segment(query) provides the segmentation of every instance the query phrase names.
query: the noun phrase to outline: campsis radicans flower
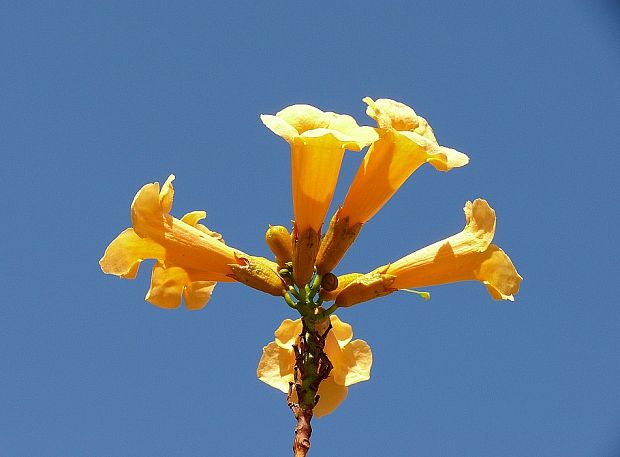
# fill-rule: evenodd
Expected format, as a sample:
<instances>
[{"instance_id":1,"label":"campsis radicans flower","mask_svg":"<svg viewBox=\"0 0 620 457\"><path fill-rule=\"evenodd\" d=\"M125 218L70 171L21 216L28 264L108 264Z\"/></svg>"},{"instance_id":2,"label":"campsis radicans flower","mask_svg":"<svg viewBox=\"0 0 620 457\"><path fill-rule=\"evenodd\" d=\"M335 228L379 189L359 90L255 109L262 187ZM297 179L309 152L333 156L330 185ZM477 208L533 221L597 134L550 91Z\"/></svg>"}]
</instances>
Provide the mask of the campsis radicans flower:
<instances>
[{"instance_id":1,"label":"campsis radicans flower","mask_svg":"<svg viewBox=\"0 0 620 457\"><path fill-rule=\"evenodd\" d=\"M176 308L180 306L182 296L188 309L201 309L209 300L216 283L237 281L264 292L278 296L284 292L285 284L277 272L277 264L264 258L252 256L226 245L221 235L198 223L207 216L204 211L192 211L178 220L170 215L174 194L172 183L175 175L170 175L160 190L159 182L146 184L137 193L131 206L132 227L125 230L111 242L99 263L104 272L131 279L136 277L140 263L145 259L155 259L151 280L151 286L146 297L147 301L164 308Z\"/></svg>"}]
</instances>

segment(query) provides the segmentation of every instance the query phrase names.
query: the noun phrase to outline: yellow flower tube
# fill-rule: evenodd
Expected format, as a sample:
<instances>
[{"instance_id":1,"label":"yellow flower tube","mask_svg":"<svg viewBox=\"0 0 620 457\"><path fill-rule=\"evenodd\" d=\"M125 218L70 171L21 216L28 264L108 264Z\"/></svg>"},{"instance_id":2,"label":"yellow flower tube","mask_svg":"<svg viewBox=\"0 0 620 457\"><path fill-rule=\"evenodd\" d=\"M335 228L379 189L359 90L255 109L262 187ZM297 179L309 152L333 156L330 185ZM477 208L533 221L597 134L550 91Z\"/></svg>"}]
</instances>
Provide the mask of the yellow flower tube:
<instances>
[{"instance_id":1,"label":"yellow flower tube","mask_svg":"<svg viewBox=\"0 0 620 457\"><path fill-rule=\"evenodd\" d=\"M427 162L434 166L437 170L446 171L466 165L470 160L465 154L439 145L428 122L417 114L408 106L390 99L379 99L374 101L367 96L364 100L368 105L367 114L377 121L380 139L375 142L364 158L345 198L340 214L340 218L349 218L349 225L367 222L379 211L414 171Z\"/></svg>"},{"instance_id":2,"label":"yellow flower tube","mask_svg":"<svg viewBox=\"0 0 620 457\"><path fill-rule=\"evenodd\" d=\"M360 127L352 117L331 112L324 112L310 105L292 105L273 115L261 115L262 122L272 131L286 140L291 145L291 167L293 206L295 221L294 235L295 241L293 258L295 279L301 285L306 284L312 275L315 260L319 245L320 230L334 193L345 149L358 151L378 138L375 130L369 127Z\"/></svg>"},{"instance_id":3,"label":"yellow flower tube","mask_svg":"<svg viewBox=\"0 0 620 457\"><path fill-rule=\"evenodd\" d=\"M423 287L469 280L477 280L484 284L494 299L514 300L514 296L518 291L522 279L508 256L498 247L491 243L495 232L496 220L495 213L485 200L477 199L473 202L467 202L465 206L466 226L461 232L441 241L439 241L389 264L380 267L367 274L356 277L341 290L337 290L336 305L344 307L349 306L402 289Z\"/></svg>"},{"instance_id":4,"label":"yellow flower tube","mask_svg":"<svg viewBox=\"0 0 620 457\"><path fill-rule=\"evenodd\" d=\"M317 258L317 270L321 275L333 270L357 236L362 226L376 214L416 169L428 162L441 172L466 165L469 159L465 154L439 145L428 122L417 114L410 107L390 99L379 99L375 101L368 97L363 99L368 105L367 114L377 121L378 127L379 139L372 144L357 172L341 207L333 217Z\"/></svg>"},{"instance_id":5,"label":"yellow flower tube","mask_svg":"<svg viewBox=\"0 0 620 457\"><path fill-rule=\"evenodd\" d=\"M333 412L346 397L348 393L348 386L369 379L372 362L372 353L368 344L362 340L352 340L353 333L350 325L341 321L337 316L331 314L330 319L332 327L326 339L325 352L333 366L330 376L321 383L318 390L319 400L313 411L315 416L320 417ZM295 358L293 345L298 343L298 338L302 330L302 324L301 319L293 320L285 319L275 332L275 340L263 348L263 353L257 369L257 377L267 384L286 393L289 391L289 382L294 382L294 374Z\"/></svg>"},{"instance_id":6,"label":"yellow flower tube","mask_svg":"<svg viewBox=\"0 0 620 457\"><path fill-rule=\"evenodd\" d=\"M155 259L150 288L146 300L160 307L175 308L179 306L183 297L189 309L201 309L210 298L216 281L238 281L273 295L281 295L283 290L282 280L277 273L277 265L265 259L250 256L225 244L221 236L198 222L207 215L204 211L189 212L179 220L170 215L174 194L172 183L175 175L170 175L161 189L158 182L145 185L137 193L131 206L132 227L125 230L110 243L99 263L105 273L131 279L136 277L140 263L146 259Z\"/></svg>"}]
</instances>

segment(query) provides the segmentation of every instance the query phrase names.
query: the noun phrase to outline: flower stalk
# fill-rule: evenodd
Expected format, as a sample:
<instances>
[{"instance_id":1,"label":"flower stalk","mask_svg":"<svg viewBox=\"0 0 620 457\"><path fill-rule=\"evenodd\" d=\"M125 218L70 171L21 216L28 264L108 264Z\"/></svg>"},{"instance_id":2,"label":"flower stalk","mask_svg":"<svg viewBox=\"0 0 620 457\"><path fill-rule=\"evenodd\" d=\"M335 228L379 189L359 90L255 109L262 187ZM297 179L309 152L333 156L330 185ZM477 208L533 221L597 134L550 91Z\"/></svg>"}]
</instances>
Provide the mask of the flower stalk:
<instances>
[{"instance_id":1,"label":"flower stalk","mask_svg":"<svg viewBox=\"0 0 620 457\"><path fill-rule=\"evenodd\" d=\"M324 351L327 336L332 327L330 322L325 331L320 331L321 325L313 324L310 319L302 318L302 331L299 337L299 343L292 346L295 354L294 381L289 384L288 404L296 419L295 436L293 443L293 452L295 457L305 457L310 447L310 439L312 431L311 422L314 408L320 399L317 393L321 382L328 377L333 368L332 364ZM299 402L293 402L295 396Z\"/></svg>"},{"instance_id":2,"label":"flower stalk","mask_svg":"<svg viewBox=\"0 0 620 457\"><path fill-rule=\"evenodd\" d=\"M321 307L322 300L317 296L323 279L321 275L314 273L310 282L304 286L291 286L290 290L284 297L288 305L296 309L302 316L301 320L302 326L296 343L292 345L294 357L293 376L293 381L289 383L287 402L296 420L295 433L293 444L293 452L295 457L302 457L306 456L310 447L310 439L312 431L311 422L314 413L314 409L320 399L318 393L321 382L328 378L333 368L332 364L325 351L326 340L332 326L329 315L335 311L335 307L326 310ZM296 303L293 297L297 299Z\"/></svg>"}]
</instances>

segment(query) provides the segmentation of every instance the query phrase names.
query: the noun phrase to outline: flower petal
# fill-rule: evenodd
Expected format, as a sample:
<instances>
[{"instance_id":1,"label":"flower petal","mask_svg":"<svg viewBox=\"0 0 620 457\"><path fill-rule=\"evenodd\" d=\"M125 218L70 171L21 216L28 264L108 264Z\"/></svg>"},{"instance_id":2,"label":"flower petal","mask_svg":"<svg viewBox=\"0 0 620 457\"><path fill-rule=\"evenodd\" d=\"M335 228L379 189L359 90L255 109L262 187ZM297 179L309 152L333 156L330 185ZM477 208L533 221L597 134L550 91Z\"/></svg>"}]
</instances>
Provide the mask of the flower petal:
<instances>
[{"instance_id":1,"label":"flower petal","mask_svg":"<svg viewBox=\"0 0 620 457\"><path fill-rule=\"evenodd\" d=\"M139 237L132 228L128 228L119 234L110 244L99 262L103 272L131 279L135 278L140 264L145 259L152 258L162 260L165 255L165 249L157 243L148 239L144 239Z\"/></svg>"},{"instance_id":2,"label":"flower petal","mask_svg":"<svg viewBox=\"0 0 620 457\"><path fill-rule=\"evenodd\" d=\"M343 348L351 341L353 334L352 327L351 325L340 320L338 316L333 313L330 317L332 328L331 332L333 333L340 347Z\"/></svg>"},{"instance_id":3,"label":"flower petal","mask_svg":"<svg viewBox=\"0 0 620 457\"><path fill-rule=\"evenodd\" d=\"M261 115L260 118L264 125L269 128L273 132L287 141L287 142L292 143L299 134L295 128L283 119L277 116L269 115Z\"/></svg>"},{"instance_id":4,"label":"flower petal","mask_svg":"<svg viewBox=\"0 0 620 457\"><path fill-rule=\"evenodd\" d=\"M507 300L514 301L513 295L518 292L522 278L517 272L511 260L498 246L491 244L485 252L480 254L481 259L475 273L476 279L482 282L487 288L492 297L496 300L502 299Z\"/></svg>"},{"instance_id":5,"label":"flower petal","mask_svg":"<svg viewBox=\"0 0 620 457\"><path fill-rule=\"evenodd\" d=\"M369 97L365 97L363 100L368 106L366 110L367 115L375 120L380 128L390 128L402 131L412 131L419 127L419 117L412 108L402 103L389 99L378 99L374 101Z\"/></svg>"},{"instance_id":6,"label":"flower petal","mask_svg":"<svg viewBox=\"0 0 620 457\"><path fill-rule=\"evenodd\" d=\"M260 380L273 387L287 393L289 388L289 382L293 382L293 369L295 362L293 351L281 348L274 341L263 348L263 353L257 369L257 376Z\"/></svg>"},{"instance_id":7,"label":"flower petal","mask_svg":"<svg viewBox=\"0 0 620 457\"><path fill-rule=\"evenodd\" d=\"M307 131L319 128L327 128L329 125L329 119L325 112L311 105L303 104L296 104L285 108L277 113L276 112L276 117L284 121L292 127L300 135Z\"/></svg>"},{"instance_id":8,"label":"flower petal","mask_svg":"<svg viewBox=\"0 0 620 457\"><path fill-rule=\"evenodd\" d=\"M313 411L315 417L322 417L334 411L346 397L349 389L347 387L336 383L332 377L330 377L321 382L318 390L319 400Z\"/></svg>"},{"instance_id":9,"label":"flower petal","mask_svg":"<svg viewBox=\"0 0 620 457\"><path fill-rule=\"evenodd\" d=\"M159 200L163 213L169 213L172 207L174 195L174 189L172 183L175 178L174 174L171 174L164 183L161 189L159 196Z\"/></svg>"},{"instance_id":10,"label":"flower petal","mask_svg":"<svg viewBox=\"0 0 620 457\"><path fill-rule=\"evenodd\" d=\"M196 281L186 285L183 295L186 305L189 310L198 310L203 308L207 304L211 297L216 284L214 281Z\"/></svg>"},{"instance_id":11,"label":"flower petal","mask_svg":"<svg viewBox=\"0 0 620 457\"><path fill-rule=\"evenodd\" d=\"M292 320L290 319L285 319L276 330L274 334L276 338L275 342L276 342L278 346L284 349L292 349L293 343L294 345L302 330L302 324L301 319Z\"/></svg>"},{"instance_id":12,"label":"flower petal","mask_svg":"<svg viewBox=\"0 0 620 457\"><path fill-rule=\"evenodd\" d=\"M430 140L426 137L416 132L403 131L398 133L401 138L405 138L423 149L425 156L425 162L431 163L438 171L448 171L454 168L465 166L469 163L469 156L456 150L438 145L436 141Z\"/></svg>"},{"instance_id":13,"label":"flower petal","mask_svg":"<svg viewBox=\"0 0 620 457\"><path fill-rule=\"evenodd\" d=\"M345 386L347 386L370 379L370 371L372 364L372 353L369 345L364 340L354 340L343 349L343 362L346 367L346 373L344 383Z\"/></svg>"},{"instance_id":14,"label":"flower petal","mask_svg":"<svg viewBox=\"0 0 620 457\"><path fill-rule=\"evenodd\" d=\"M151 286L147 294L145 299L149 302L157 306L170 309L179 307L181 303L181 298L184 297L188 309L195 310L203 308L210 298L216 283L212 281L205 281L197 280L192 277L192 272L176 266L165 266L159 262L154 265L151 280Z\"/></svg>"},{"instance_id":15,"label":"flower petal","mask_svg":"<svg viewBox=\"0 0 620 457\"><path fill-rule=\"evenodd\" d=\"M417 251L383 268L386 272L396 277L391 287L398 289L422 287L468 280L479 280L486 285L493 298L512 300L512 295L517 292L522 279L506 254L496 246L491 244L496 224L495 213L485 200L477 199L472 203L468 201L464 209L467 222L466 226L462 232Z\"/></svg>"},{"instance_id":16,"label":"flower petal","mask_svg":"<svg viewBox=\"0 0 620 457\"><path fill-rule=\"evenodd\" d=\"M219 241L224 242L222 235L216 232L211 230L202 224L198 223L202 219L206 218L206 211L194 211L184 215L181 219L181 221L186 223L191 226L197 229Z\"/></svg>"},{"instance_id":17,"label":"flower petal","mask_svg":"<svg viewBox=\"0 0 620 457\"><path fill-rule=\"evenodd\" d=\"M156 263L153 268L152 272L150 288L146 295L145 300L159 307L171 309L177 308L180 306L185 284L189 282L186 272L182 268L176 267L165 267L160 263Z\"/></svg>"},{"instance_id":18,"label":"flower petal","mask_svg":"<svg viewBox=\"0 0 620 457\"><path fill-rule=\"evenodd\" d=\"M330 331L326 339L325 344L324 351L333 366L330 376L337 384L344 385L347 372L347 368L344 359L343 350L339 344L337 339L335 336L333 331Z\"/></svg>"}]
</instances>

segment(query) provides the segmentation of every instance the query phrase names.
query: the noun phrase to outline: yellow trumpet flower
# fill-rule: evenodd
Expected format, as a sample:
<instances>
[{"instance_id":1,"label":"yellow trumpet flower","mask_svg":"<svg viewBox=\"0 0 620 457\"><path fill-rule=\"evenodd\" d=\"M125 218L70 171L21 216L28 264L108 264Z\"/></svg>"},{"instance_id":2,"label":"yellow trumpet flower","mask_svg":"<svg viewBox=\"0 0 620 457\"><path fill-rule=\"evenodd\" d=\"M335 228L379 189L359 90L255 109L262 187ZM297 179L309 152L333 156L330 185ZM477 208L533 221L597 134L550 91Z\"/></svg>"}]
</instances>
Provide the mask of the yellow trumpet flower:
<instances>
[{"instance_id":1,"label":"yellow trumpet flower","mask_svg":"<svg viewBox=\"0 0 620 457\"><path fill-rule=\"evenodd\" d=\"M494 299L514 300L513 295L517 293L522 279L508 256L497 246L491 243L495 232L496 222L495 212L484 199L476 199L473 203L468 201L465 206L466 227L461 232L441 241L439 241L389 264L380 267L365 275L348 275L342 286L335 290L321 295L325 300L335 299L338 306L346 307L402 289L416 288L476 279L484 284Z\"/></svg>"},{"instance_id":2,"label":"yellow trumpet flower","mask_svg":"<svg viewBox=\"0 0 620 457\"><path fill-rule=\"evenodd\" d=\"M372 218L394 194L413 172L426 162L431 164L441 172L466 165L469 159L465 154L439 145L428 122L417 114L408 106L390 99L379 99L375 101L367 97L362 100L368 104L367 114L377 121L378 127L379 139L372 144L357 172L341 207L333 217L327 235L323 241L318 255L317 268L320 274L328 273L336 266L359 233L363 224Z\"/></svg>"},{"instance_id":3,"label":"yellow trumpet flower","mask_svg":"<svg viewBox=\"0 0 620 457\"><path fill-rule=\"evenodd\" d=\"M217 281L239 281L258 289L274 295L282 295L283 283L277 272L277 264L264 259L248 255L225 244L221 236L199 223L207 214L203 211L189 212L179 220L170 215L174 194L172 183L175 175L170 175L160 190L159 182L147 184L138 191L131 206L132 227L125 230L110 243L99 263L104 272L130 279L136 278L140 263L145 259L156 259L152 274L151 285L146 297L147 301L164 308L177 308L183 296L188 309L201 309L208 301Z\"/></svg>"},{"instance_id":4,"label":"yellow trumpet flower","mask_svg":"<svg viewBox=\"0 0 620 457\"><path fill-rule=\"evenodd\" d=\"M318 232L322 224L332 199L345 150L359 151L377 139L377 134L372 127L360 127L351 116L322 111L314 106L300 104L287 107L275 115L260 115L262 122L272 131L286 140L291 146L293 208L297 230L302 232L309 228Z\"/></svg>"},{"instance_id":5,"label":"yellow trumpet flower","mask_svg":"<svg viewBox=\"0 0 620 457\"><path fill-rule=\"evenodd\" d=\"M262 122L272 131L286 140L291 145L292 192L295 223L294 235L296 248L294 248L293 260L295 267L295 278L300 285L306 284L312 275L319 244L320 230L334 193L345 150L358 151L379 138L372 127L360 127L351 116L322 111L310 105L292 105L273 115L261 115Z\"/></svg>"},{"instance_id":6,"label":"yellow trumpet flower","mask_svg":"<svg viewBox=\"0 0 620 457\"><path fill-rule=\"evenodd\" d=\"M369 379L372 362L372 353L368 344L362 340L352 340L353 333L350 325L343 322L335 315L330 315L332 327L326 339L325 352L333 366L330 376L320 384L318 392L320 399L313 411L315 416L320 417L333 412L340 403L346 398L348 391L348 386ZM301 319L293 320L285 319L275 332L275 340L263 348L263 353L257 369L258 378L269 385L286 393L289 391L289 383L294 382L294 372L295 358L293 345L298 343L298 337L302 330Z\"/></svg>"},{"instance_id":7,"label":"yellow trumpet flower","mask_svg":"<svg viewBox=\"0 0 620 457\"><path fill-rule=\"evenodd\" d=\"M418 115L408 106L390 99L379 99L375 101L367 97L363 99L368 105L367 114L377 121L380 139L374 143L364 158L346 196L340 212L340 218L349 218L349 224L365 223L377 213L414 171L427 162L434 166L437 170L446 171L466 165L469 161L468 156L458 151L439 145L430 126L426 120Z\"/></svg>"}]
</instances>

